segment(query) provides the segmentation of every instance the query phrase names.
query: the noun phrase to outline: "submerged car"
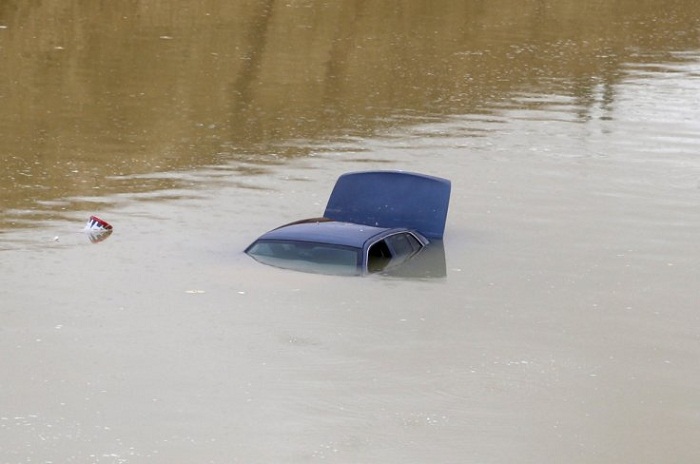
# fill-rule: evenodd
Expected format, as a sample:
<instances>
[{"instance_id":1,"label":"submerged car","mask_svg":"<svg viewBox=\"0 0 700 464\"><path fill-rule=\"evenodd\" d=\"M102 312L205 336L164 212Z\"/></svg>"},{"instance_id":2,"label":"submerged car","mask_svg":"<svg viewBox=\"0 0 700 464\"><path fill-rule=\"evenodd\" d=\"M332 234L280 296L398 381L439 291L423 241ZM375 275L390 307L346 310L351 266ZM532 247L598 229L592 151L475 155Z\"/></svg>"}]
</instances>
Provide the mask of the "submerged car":
<instances>
[{"instance_id":1,"label":"submerged car","mask_svg":"<svg viewBox=\"0 0 700 464\"><path fill-rule=\"evenodd\" d=\"M276 228L262 235L246 249L246 253L261 263L287 269L319 273L352 275L391 271L421 255L430 245L439 244L436 249L441 250L451 189L450 180L421 174L399 171L367 171L344 174L338 179L327 204L323 217L302 220ZM444 250L441 259L429 261L438 264L437 274L444 273Z\"/></svg>"}]
</instances>

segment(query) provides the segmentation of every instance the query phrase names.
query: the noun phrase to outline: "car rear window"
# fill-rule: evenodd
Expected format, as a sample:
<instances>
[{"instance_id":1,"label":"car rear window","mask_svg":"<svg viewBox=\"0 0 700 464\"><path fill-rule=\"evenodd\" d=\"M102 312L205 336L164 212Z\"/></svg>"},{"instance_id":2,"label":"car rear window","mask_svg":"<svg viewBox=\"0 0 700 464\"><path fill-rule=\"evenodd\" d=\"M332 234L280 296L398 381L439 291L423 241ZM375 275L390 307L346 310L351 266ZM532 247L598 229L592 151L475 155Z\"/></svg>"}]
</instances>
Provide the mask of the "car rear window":
<instances>
[{"instance_id":1,"label":"car rear window","mask_svg":"<svg viewBox=\"0 0 700 464\"><path fill-rule=\"evenodd\" d=\"M359 273L359 264L360 250L350 247L337 246L321 243L298 241L288 241L258 240L245 252L262 263L278 267L316 273L355 274Z\"/></svg>"}]
</instances>

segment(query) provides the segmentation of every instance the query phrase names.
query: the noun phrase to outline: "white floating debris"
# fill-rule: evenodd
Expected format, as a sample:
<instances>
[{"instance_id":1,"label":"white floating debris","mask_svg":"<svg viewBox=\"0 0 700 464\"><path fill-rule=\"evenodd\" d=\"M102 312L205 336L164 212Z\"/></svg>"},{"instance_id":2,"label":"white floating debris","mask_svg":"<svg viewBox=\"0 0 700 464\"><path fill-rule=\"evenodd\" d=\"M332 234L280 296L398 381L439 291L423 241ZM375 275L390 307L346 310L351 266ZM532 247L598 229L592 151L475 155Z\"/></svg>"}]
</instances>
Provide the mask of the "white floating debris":
<instances>
[{"instance_id":1,"label":"white floating debris","mask_svg":"<svg viewBox=\"0 0 700 464\"><path fill-rule=\"evenodd\" d=\"M85 231L104 231L111 230L114 228L110 224L96 216L92 215L89 219L85 227Z\"/></svg>"},{"instance_id":2,"label":"white floating debris","mask_svg":"<svg viewBox=\"0 0 700 464\"><path fill-rule=\"evenodd\" d=\"M186 290L185 293L192 294L202 294L207 293L203 290L199 290L195 289L196 290Z\"/></svg>"},{"instance_id":3,"label":"white floating debris","mask_svg":"<svg viewBox=\"0 0 700 464\"><path fill-rule=\"evenodd\" d=\"M104 240L110 236L113 230L113 226L105 221L94 215L89 218L83 231L87 233L89 238L92 243L98 243Z\"/></svg>"}]
</instances>

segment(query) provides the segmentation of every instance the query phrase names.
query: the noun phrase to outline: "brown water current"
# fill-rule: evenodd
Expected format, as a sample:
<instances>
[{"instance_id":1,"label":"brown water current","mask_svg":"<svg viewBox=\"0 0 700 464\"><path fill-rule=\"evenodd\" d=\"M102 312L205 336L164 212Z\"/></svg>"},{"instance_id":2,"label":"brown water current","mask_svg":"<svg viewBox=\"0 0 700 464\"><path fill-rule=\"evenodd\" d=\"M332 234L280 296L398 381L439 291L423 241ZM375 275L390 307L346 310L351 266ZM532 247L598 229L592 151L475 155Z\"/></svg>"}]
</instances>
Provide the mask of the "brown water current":
<instances>
[{"instance_id":1,"label":"brown water current","mask_svg":"<svg viewBox=\"0 0 700 464\"><path fill-rule=\"evenodd\" d=\"M700 461L700 246L700 4L695 0L538 0L369 2L357 0L82 2L0 1L0 463L646 463ZM241 252L259 234L285 222L320 215L336 178L343 172L368 169L401 169L450 178L453 188L444 245L448 273L444 278L340 277L289 272L261 265ZM95 245L80 230L92 213L112 223L114 233Z\"/></svg>"}]
</instances>

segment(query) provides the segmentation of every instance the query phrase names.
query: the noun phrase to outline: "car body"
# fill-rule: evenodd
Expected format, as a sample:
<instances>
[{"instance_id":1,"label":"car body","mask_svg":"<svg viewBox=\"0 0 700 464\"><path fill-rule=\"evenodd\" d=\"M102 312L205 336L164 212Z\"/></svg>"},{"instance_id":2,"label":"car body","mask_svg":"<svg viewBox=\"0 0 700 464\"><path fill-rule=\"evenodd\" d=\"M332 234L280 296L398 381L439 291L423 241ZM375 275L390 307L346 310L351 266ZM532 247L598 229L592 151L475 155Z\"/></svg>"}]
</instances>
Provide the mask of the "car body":
<instances>
[{"instance_id":1,"label":"car body","mask_svg":"<svg viewBox=\"0 0 700 464\"><path fill-rule=\"evenodd\" d=\"M444 231L451 185L448 180L419 174L400 171L367 171L344 174L338 179L329 200L323 217L294 222L274 229L262 235L246 249L246 253L261 263L287 269L309 272L348 275L387 272L411 260L433 242L441 242Z\"/></svg>"},{"instance_id":2,"label":"car body","mask_svg":"<svg viewBox=\"0 0 700 464\"><path fill-rule=\"evenodd\" d=\"M273 230L261 236L245 252L261 263L283 268L311 272L335 274L359 274L389 270L416 255L430 242L418 232L402 228L386 228L318 218L292 223Z\"/></svg>"}]
</instances>

